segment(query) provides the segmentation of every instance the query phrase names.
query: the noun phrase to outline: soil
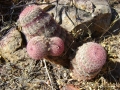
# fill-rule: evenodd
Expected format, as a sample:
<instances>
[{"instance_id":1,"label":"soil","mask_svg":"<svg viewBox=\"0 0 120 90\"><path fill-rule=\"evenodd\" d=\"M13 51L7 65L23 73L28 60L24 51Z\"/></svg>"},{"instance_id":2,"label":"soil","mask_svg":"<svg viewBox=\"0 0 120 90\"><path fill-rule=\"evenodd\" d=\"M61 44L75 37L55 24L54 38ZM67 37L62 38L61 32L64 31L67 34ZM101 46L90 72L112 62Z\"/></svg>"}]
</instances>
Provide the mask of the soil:
<instances>
[{"instance_id":1,"label":"soil","mask_svg":"<svg viewBox=\"0 0 120 90\"><path fill-rule=\"evenodd\" d=\"M120 42L120 19L115 17L117 14L114 9L115 8L120 8L120 1L118 0L109 0L110 5L112 9L113 15L112 21L109 29L102 35L98 38L90 38L90 40L96 41L102 45L103 46L104 46L108 54L107 62L104 66L100 73L93 79L89 81L79 81L72 79L72 74L70 70L64 67L49 62L45 60L39 60L37 61L29 59L30 60L22 60L14 64L7 62L1 57L0 58L0 90L59 90L63 87L68 84L72 84L80 90L120 90ZM6 0L2 1L2 0L0 2L0 38L1 38L8 32L10 28L14 26L17 19L21 10L22 5L24 5L29 4L29 3L34 1L35 2L44 1L42 0ZM120 14L120 12L117 13Z\"/></svg>"}]
</instances>

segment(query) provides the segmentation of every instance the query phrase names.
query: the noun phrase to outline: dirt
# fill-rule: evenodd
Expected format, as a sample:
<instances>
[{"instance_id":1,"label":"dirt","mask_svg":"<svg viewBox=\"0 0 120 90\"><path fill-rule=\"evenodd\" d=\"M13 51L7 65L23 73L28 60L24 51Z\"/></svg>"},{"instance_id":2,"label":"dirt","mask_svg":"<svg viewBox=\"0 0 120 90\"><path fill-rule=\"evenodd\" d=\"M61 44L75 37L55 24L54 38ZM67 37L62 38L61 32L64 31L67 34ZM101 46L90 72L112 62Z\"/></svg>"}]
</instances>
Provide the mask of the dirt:
<instances>
[{"instance_id":1,"label":"dirt","mask_svg":"<svg viewBox=\"0 0 120 90\"><path fill-rule=\"evenodd\" d=\"M109 0L111 8L112 8L113 16L111 24L109 29L102 35L98 38L89 38L88 41L90 40L95 41L99 43L103 46L104 46L108 54L107 62L104 66L100 73L93 79L89 81L78 81L71 78L72 74L70 70L64 67L49 62L45 60L39 60L37 61L29 59L30 60L21 60L18 62L14 64L4 61L4 60L1 56L0 59L0 90L59 90L63 87L68 84L72 84L80 90L120 90L120 42L120 21L119 19L115 19L116 12L114 10L115 7L119 7L120 5L120 1L118 0ZM11 27L15 26L15 22L16 22L18 17L21 10L22 5L26 5L27 4L31 1L37 1L35 2L44 1L42 0L3 0L5 1L0 1L0 27L1 28L0 33L0 39L8 32Z\"/></svg>"}]
</instances>

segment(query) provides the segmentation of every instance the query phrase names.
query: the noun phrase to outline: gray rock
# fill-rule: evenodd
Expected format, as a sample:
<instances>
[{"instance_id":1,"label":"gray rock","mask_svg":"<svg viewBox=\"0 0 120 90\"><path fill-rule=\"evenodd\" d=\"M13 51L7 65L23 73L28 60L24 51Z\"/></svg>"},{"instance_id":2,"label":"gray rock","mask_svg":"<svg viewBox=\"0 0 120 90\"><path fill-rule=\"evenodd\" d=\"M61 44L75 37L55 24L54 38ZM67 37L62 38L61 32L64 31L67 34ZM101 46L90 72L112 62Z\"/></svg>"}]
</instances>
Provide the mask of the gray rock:
<instances>
[{"instance_id":1,"label":"gray rock","mask_svg":"<svg viewBox=\"0 0 120 90\"><path fill-rule=\"evenodd\" d=\"M22 42L23 40L20 33L16 28L11 28L13 29L9 29L11 30L4 36L0 42L0 57L1 55L4 59L4 60L12 62L10 63L15 63L19 60L24 60L25 58L29 58L29 57L26 52L26 48L21 46L23 45Z\"/></svg>"},{"instance_id":2,"label":"gray rock","mask_svg":"<svg viewBox=\"0 0 120 90\"><path fill-rule=\"evenodd\" d=\"M54 19L64 28L70 32L73 31L71 32L75 31L76 32L80 30L81 29L87 32L89 29L93 35L94 36L98 36L102 34L107 29L108 29L109 26L111 21L111 10L109 5L107 1L108 0L73 0L73 2L69 0L66 1L62 0L58 0L58 4L54 2L55 3L51 3L55 5L55 7L47 10L46 11L52 15L53 15ZM50 2L54 1L56 0L53 0Z\"/></svg>"}]
</instances>

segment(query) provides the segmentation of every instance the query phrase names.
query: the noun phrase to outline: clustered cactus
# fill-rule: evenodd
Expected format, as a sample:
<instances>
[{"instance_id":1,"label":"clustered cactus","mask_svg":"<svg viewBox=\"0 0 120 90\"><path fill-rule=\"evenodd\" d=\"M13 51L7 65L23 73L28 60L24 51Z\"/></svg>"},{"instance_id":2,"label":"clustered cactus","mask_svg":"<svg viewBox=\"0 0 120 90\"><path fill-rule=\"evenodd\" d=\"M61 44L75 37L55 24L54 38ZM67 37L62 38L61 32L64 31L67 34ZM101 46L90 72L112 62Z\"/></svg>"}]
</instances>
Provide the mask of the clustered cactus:
<instances>
[{"instance_id":1,"label":"clustered cactus","mask_svg":"<svg viewBox=\"0 0 120 90\"><path fill-rule=\"evenodd\" d=\"M21 13L19 17L19 21L20 25L22 28L21 32L26 36L27 43L27 51L30 57L37 60L44 58L45 58L50 61L60 64L65 64L62 62L68 61L67 59L68 55L63 55L67 53L64 51L68 51L69 46L71 43L73 39L71 35L64 29L58 25L51 15L50 15L42 10L39 6L35 5L29 5L31 6L27 6Z\"/></svg>"},{"instance_id":2,"label":"clustered cactus","mask_svg":"<svg viewBox=\"0 0 120 90\"><path fill-rule=\"evenodd\" d=\"M22 31L26 37L28 43L27 46L27 51L29 56L34 59L38 60L44 58L53 62L66 66L70 63L67 62L70 62L70 59L68 59L70 55L71 50L68 49L73 41L73 38L66 30L59 26L53 18L47 13L42 10L39 6L35 5L31 5L27 7L21 12L21 13L19 17L19 21L22 28ZM95 77L99 72L106 61L106 53L104 49L101 45L98 44L93 42L88 42L90 43L83 44L83 46L79 47L79 48L76 54L75 59L72 60L71 64L73 68L72 70L74 74L75 78L79 79L80 80L87 80Z\"/></svg>"},{"instance_id":3,"label":"clustered cactus","mask_svg":"<svg viewBox=\"0 0 120 90\"><path fill-rule=\"evenodd\" d=\"M43 39L45 38L38 36L33 37L28 43L27 46L27 51L29 55L32 59L36 59L37 60L41 59L46 55L47 55L48 50L47 45L48 41L47 43L47 40Z\"/></svg>"},{"instance_id":4,"label":"clustered cactus","mask_svg":"<svg viewBox=\"0 0 120 90\"><path fill-rule=\"evenodd\" d=\"M62 39L58 37L46 38L43 36L37 36L33 37L28 43L27 46L27 51L30 57L34 59L39 60L43 58L47 55L56 56L58 56L62 54L64 50L64 43Z\"/></svg>"},{"instance_id":5,"label":"clustered cactus","mask_svg":"<svg viewBox=\"0 0 120 90\"><path fill-rule=\"evenodd\" d=\"M89 42L84 44L80 47L79 48L76 54L75 58L72 62L73 70L74 74L73 72L74 75L73 75L76 79L83 80L88 80L93 78L98 74L105 63L106 61L106 52L102 46L96 43L92 42Z\"/></svg>"}]
</instances>

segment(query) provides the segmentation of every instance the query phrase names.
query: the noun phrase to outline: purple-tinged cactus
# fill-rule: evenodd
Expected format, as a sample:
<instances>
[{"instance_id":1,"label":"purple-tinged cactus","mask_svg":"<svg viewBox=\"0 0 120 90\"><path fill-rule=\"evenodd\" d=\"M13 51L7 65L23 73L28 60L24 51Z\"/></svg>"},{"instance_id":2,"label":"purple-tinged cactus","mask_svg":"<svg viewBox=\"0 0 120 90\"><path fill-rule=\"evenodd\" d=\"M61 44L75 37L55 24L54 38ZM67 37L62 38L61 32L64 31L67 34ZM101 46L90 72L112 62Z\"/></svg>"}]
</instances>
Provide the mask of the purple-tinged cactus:
<instances>
[{"instance_id":1,"label":"purple-tinged cactus","mask_svg":"<svg viewBox=\"0 0 120 90\"><path fill-rule=\"evenodd\" d=\"M33 59L38 60L43 58L47 55L48 51L48 46L47 48L48 40L47 40L43 37L37 36L35 37L34 37L28 42L27 47L27 52L29 56Z\"/></svg>"},{"instance_id":2,"label":"purple-tinged cactus","mask_svg":"<svg viewBox=\"0 0 120 90\"><path fill-rule=\"evenodd\" d=\"M56 36L60 34L61 32L61 28L60 30L59 26L52 17L53 16L51 16L47 13L42 10L39 6L35 5L29 5L31 6L27 6L21 13L19 17L19 21L21 28L22 26L22 31L25 35L28 41L32 38L31 37L43 35L43 34L47 36L48 37L56 35Z\"/></svg>"},{"instance_id":3,"label":"purple-tinged cactus","mask_svg":"<svg viewBox=\"0 0 120 90\"><path fill-rule=\"evenodd\" d=\"M87 42L89 43L84 44L80 47L79 48L76 54L75 58L72 62L73 70L73 77L80 80L88 80L93 78L98 74L105 63L106 61L106 52L104 48L100 45L96 43L92 42Z\"/></svg>"},{"instance_id":4,"label":"purple-tinged cactus","mask_svg":"<svg viewBox=\"0 0 120 90\"><path fill-rule=\"evenodd\" d=\"M59 56L63 53L64 49L64 43L62 39L58 37L54 37L50 38L50 55L55 56Z\"/></svg>"},{"instance_id":5,"label":"purple-tinged cactus","mask_svg":"<svg viewBox=\"0 0 120 90\"><path fill-rule=\"evenodd\" d=\"M73 38L72 35L69 34L67 30L66 30L61 27L56 22L53 18L53 17L49 15L49 14L45 12L37 5L29 5L31 6L27 6L21 13L19 17L19 18L18 22L19 20L20 25L22 28L21 32L24 34L27 40L28 43L30 39L36 36L43 36L48 38L49 39L53 37L58 37L62 39L64 43L64 50L62 51L63 48L61 46L61 51L59 51L59 52L54 50L54 54L52 54L50 55L50 50L49 53L48 51L49 55L46 56L48 57L44 57L48 60L56 63L59 64L66 66L70 66L67 64L70 63L70 60L67 58L72 56L69 54L72 53L72 49L71 51L70 46L73 50L72 45L74 44L70 44L73 42ZM51 53L53 52L52 50L54 49L51 49ZM56 48L54 47L56 46L52 47L50 48ZM66 52L63 52L64 51Z\"/></svg>"},{"instance_id":6,"label":"purple-tinged cactus","mask_svg":"<svg viewBox=\"0 0 120 90\"><path fill-rule=\"evenodd\" d=\"M41 59L47 56L48 55L55 56L59 56L63 53L64 49L64 43L62 39L58 37L46 38L43 36L35 36L37 37L33 37L28 43L27 45L27 49L28 55L33 59L37 59L35 60Z\"/></svg>"}]
</instances>

